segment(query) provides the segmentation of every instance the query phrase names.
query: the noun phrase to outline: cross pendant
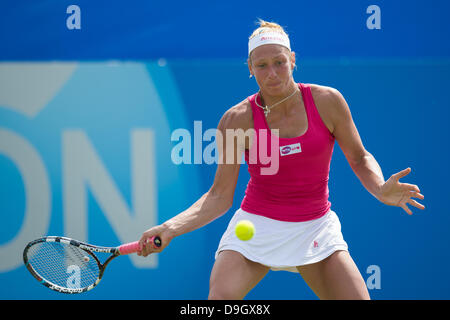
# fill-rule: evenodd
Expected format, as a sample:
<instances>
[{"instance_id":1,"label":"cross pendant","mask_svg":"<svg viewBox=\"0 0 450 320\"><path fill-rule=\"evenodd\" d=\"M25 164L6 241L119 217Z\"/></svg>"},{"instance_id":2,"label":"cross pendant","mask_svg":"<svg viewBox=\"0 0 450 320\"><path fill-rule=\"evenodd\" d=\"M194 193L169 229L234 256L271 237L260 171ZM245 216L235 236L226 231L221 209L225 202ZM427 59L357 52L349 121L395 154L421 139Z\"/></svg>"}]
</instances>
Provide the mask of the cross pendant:
<instances>
[{"instance_id":1,"label":"cross pendant","mask_svg":"<svg viewBox=\"0 0 450 320\"><path fill-rule=\"evenodd\" d=\"M270 110L267 105L266 107L265 105L264 112L266 118L267 116L270 111Z\"/></svg>"}]
</instances>

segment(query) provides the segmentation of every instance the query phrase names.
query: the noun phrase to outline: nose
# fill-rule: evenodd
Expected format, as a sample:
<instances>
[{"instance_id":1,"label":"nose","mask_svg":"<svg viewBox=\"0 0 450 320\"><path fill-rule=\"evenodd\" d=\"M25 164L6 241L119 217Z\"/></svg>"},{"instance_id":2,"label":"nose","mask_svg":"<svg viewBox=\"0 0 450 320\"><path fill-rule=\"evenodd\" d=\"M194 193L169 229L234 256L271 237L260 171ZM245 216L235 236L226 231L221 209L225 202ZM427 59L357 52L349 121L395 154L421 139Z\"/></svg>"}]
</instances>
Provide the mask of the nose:
<instances>
[{"instance_id":1,"label":"nose","mask_svg":"<svg viewBox=\"0 0 450 320\"><path fill-rule=\"evenodd\" d=\"M268 66L267 73L268 78L273 79L274 77L275 79L277 75L274 67L272 66Z\"/></svg>"}]
</instances>

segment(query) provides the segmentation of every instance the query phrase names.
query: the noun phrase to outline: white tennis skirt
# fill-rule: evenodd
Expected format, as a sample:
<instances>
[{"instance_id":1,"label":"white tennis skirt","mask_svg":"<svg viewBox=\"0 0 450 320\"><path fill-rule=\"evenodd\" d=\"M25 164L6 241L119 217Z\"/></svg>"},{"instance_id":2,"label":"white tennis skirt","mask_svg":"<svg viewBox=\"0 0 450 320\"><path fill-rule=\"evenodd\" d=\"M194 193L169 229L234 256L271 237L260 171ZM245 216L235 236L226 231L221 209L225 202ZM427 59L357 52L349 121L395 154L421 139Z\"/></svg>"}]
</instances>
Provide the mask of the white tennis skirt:
<instances>
[{"instance_id":1,"label":"white tennis skirt","mask_svg":"<svg viewBox=\"0 0 450 320\"><path fill-rule=\"evenodd\" d=\"M249 213L239 208L235 213L222 237L215 255L215 259L221 251L228 250L237 251L250 260L269 267L273 270L278 271L283 270L293 272L298 272L296 267L318 262L329 256L336 251L341 250L348 251L348 246L343 237L341 230L341 224L335 212L330 210L323 216L314 220L303 222L288 222L275 220L262 216ZM241 220L249 220L255 225L255 232L253 238L247 241L243 241L238 239L235 233L235 225Z\"/></svg>"}]
</instances>

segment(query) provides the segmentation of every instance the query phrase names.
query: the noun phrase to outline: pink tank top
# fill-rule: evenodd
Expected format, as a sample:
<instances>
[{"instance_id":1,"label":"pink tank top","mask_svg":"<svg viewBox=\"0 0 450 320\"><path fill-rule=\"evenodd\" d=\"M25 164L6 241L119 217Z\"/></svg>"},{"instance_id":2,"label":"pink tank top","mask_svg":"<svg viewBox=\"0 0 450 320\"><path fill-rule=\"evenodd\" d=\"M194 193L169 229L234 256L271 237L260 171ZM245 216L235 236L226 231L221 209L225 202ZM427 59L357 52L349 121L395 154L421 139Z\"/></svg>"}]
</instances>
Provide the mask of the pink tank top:
<instances>
[{"instance_id":1,"label":"pink tank top","mask_svg":"<svg viewBox=\"0 0 450 320\"><path fill-rule=\"evenodd\" d=\"M254 128L257 134L252 143L250 150L245 150L245 158L250 176L241 208L245 211L277 220L294 222L307 221L319 218L328 212L332 204L328 201L329 190L328 184L330 165L335 139L323 122L318 112L311 93L311 88L307 85L299 83L305 107L308 123L307 131L303 135L292 138L279 138L270 132L263 110L255 104L256 94L249 97L253 114ZM273 160L272 151L278 158L278 169L275 174L262 174L261 169L273 167L274 160L270 164L265 157L260 157L260 151ZM275 149L271 149L271 140L275 138L279 145Z\"/></svg>"}]
</instances>

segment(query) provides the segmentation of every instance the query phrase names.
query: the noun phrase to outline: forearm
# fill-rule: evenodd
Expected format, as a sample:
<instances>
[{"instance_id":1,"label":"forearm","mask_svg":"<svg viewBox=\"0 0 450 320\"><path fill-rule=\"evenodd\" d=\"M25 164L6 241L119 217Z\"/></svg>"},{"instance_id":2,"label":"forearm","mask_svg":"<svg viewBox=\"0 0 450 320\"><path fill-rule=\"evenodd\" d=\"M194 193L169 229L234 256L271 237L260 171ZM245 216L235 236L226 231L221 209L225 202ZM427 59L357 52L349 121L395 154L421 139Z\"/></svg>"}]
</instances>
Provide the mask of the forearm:
<instances>
[{"instance_id":1,"label":"forearm","mask_svg":"<svg viewBox=\"0 0 450 320\"><path fill-rule=\"evenodd\" d=\"M381 168L376 160L373 155L366 151L365 155L357 162L353 163L349 163L354 172L368 192L372 194L375 198L380 199L380 190L381 186L385 183L385 180Z\"/></svg>"},{"instance_id":2,"label":"forearm","mask_svg":"<svg viewBox=\"0 0 450 320\"><path fill-rule=\"evenodd\" d=\"M208 191L190 207L186 210L165 222L163 225L173 238L174 237L184 234L197 229L211 222L228 211L231 206L231 201L216 194L210 191Z\"/></svg>"}]
</instances>

